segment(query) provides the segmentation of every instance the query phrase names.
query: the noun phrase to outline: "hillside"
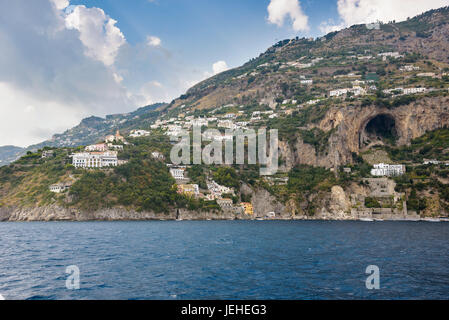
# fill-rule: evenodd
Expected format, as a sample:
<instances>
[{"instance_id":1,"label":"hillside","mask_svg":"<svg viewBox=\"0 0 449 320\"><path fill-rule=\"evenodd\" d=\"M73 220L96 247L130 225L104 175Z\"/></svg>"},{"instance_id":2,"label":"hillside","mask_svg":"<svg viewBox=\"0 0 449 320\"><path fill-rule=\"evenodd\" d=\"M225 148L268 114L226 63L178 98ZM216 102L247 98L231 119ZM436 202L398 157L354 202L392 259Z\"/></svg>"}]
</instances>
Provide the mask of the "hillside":
<instances>
[{"instance_id":1,"label":"hillside","mask_svg":"<svg viewBox=\"0 0 449 320\"><path fill-rule=\"evenodd\" d=\"M84 119L80 125L42 144L30 147L31 151L14 163L0 169L0 219L47 219L72 219L71 212L79 219L98 218L104 219L149 218L179 218L180 210L187 210L187 218L213 218L250 219L272 217L283 219L416 219L449 215L448 167L449 163L449 7L428 12L400 23L379 24L377 28L358 25L315 39L294 39L281 41L241 67L221 73L196 85L170 104L150 106L129 114ZM272 176L264 177L259 174L261 163L221 166L216 164L188 165L185 169L188 182L175 180L174 174L170 175L170 137L175 137L184 129L190 130L195 122L215 130L210 139L223 142L226 137L225 129L279 129L279 170ZM121 164L114 168L98 169L83 169L72 167L70 155L83 149L79 146L97 142L119 128L128 141L118 153ZM70 190L56 195L49 191L51 184L72 180ZM131 129L148 129L148 137L134 138L127 135ZM50 159L40 157L51 145L57 155ZM153 151L161 152L164 158L154 158ZM49 206L55 208L50 216L46 210ZM65 212L63 216L52 216L58 211ZM216 189L223 190L216 196Z\"/></svg>"},{"instance_id":2,"label":"hillside","mask_svg":"<svg viewBox=\"0 0 449 320\"><path fill-rule=\"evenodd\" d=\"M286 88L285 84L290 85L299 81L301 76L320 79L332 77L336 71L342 74L357 70L368 72L376 72L381 65L364 60L356 60L349 63L342 60L355 54L359 57L366 56L372 53L393 51L408 54L407 61L414 62L416 55L447 64L449 60L448 50L449 46L449 8L440 9L430 11L401 23L380 24L380 29L368 30L365 25L356 25L338 32L334 32L320 38L314 39L299 38L280 41L258 57L240 67L224 72L204 81L193 87L178 99L173 102L170 107L175 108L183 105L198 108L210 108L231 103L240 104L255 101L273 106L276 100L287 99L295 96L302 102L310 96L324 96L326 91L315 88L314 92L301 92L299 88ZM292 65L300 62L304 67ZM307 68L308 63L314 64Z\"/></svg>"},{"instance_id":3,"label":"hillside","mask_svg":"<svg viewBox=\"0 0 449 320\"><path fill-rule=\"evenodd\" d=\"M117 130L127 132L133 129L144 127L148 127L149 123L159 116L158 108L162 108L167 104L161 103L155 104L140 108L133 112L125 114L108 115L104 118L96 117L93 116L82 120L80 124L60 134L56 134L49 140L25 148L13 147L0 147L0 166L9 164L17 159L28 151L36 151L45 147L74 147L96 143L108 135L113 133Z\"/></svg>"}]
</instances>

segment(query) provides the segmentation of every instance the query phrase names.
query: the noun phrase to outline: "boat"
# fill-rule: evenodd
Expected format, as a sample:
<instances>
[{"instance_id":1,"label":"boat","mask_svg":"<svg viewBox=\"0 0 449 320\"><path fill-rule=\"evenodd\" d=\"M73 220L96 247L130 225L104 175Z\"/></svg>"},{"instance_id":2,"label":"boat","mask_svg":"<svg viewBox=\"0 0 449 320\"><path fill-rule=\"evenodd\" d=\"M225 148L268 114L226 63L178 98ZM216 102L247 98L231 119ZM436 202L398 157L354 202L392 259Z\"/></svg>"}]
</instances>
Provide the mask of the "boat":
<instances>
[{"instance_id":1,"label":"boat","mask_svg":"<svg viewBox=\"0 0 449 320\"><path fill-rule=\"evenodd\" d=\"M374 220L370 218L360 218L359 221L368 222L373 222Z\"/></svg>"},{"instance_id":2,"label":"boat","mask_svg":"<svg viewBox=\"0 0 449 320\"><path fill-rule=\"evenodd\" d=\"M424 218L426 219L422 219L422 221L429 222L441 222L441 219L437 218Z\"/></svg>"}]
</instances>

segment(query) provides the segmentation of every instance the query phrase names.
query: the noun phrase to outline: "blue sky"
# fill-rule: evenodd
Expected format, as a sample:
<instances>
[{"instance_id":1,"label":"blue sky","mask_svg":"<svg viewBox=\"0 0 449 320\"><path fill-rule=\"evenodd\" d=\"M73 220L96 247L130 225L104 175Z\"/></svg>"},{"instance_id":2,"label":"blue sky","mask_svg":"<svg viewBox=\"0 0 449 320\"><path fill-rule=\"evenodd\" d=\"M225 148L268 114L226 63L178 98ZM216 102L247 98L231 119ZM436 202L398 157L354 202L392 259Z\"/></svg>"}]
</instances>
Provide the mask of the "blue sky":
<instances>
[{"instance_id":1,"label":"blue sky","mask_svg":"<svg viewBox=\"0 0 449 320\"><path fill-rule=\"evenodd\" d=\"M230 68L237 67L257 56L278 41L298 36L315 37L356 24L380 21L403 20L431 9L449 5L449 0L213 0L0 0L0 118L0 145L12 145L25 146L39 142L78 124L84 117L130 112L141 106L157 102L169 102L200 81Z\"/></svg>"},{"instance_id":2,"label":"blue sky","mask_svg":"<svg viewBox=\"0 0 449 320\"><path fill-rule=\"evenodd\" d=\"M282 27L267 23L267 7L270 1L264 0L158 0L151 2L147 0L83 0L79 1L71 1L72 6L82 4L88 7L100 7L111 17L117 21L117 25L124 34L128 42L133 45L143 42L149 34L159 37L165 47L186 61L204 69L209 68L212 63L218 60L225 60L229 66L238 66L261 53L277 41L298 36L318 36L322 34L319 29L321 22L330 19L338 20L337 4L336 0L310 0L301 2L303 10L309 17L311 27L309 32L296 31L287 23Z\"/></svg>"}]
</instances>

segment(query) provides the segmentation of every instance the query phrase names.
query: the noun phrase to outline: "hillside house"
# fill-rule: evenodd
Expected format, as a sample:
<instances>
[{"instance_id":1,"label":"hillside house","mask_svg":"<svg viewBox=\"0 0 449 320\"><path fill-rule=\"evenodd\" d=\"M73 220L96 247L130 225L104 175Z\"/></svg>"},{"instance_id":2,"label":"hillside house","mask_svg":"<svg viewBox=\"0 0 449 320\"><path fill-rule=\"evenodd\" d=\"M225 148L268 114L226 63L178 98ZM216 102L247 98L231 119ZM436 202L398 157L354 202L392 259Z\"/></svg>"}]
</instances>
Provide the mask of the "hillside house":
<instances>
[{"instance_id":1,"label":"hillside house","mask_svg":"<svg viewBox=\"0 0 449 320\"><path fill-rule=\"evenodd\" d=\"M130 133L130 137L135 138L141 137L145 137L150 136L150 132L145 130L132 130Z\"/></svg>"},{"instance_id":2,"label":"hillside house","mask_svg":"<svg viewBox=\"0 0 449 320\"><path fill-rule=\"evenodd\" d=\"M417 88L404 88L403 92L405 95L410 94L423 93L428 91L426 90L428 89L419 87Z\"/></svg>"},{"instance_id":3,"label":"hillside house","mask_svg":"<svg viewBox=\"0 0 449 320\"><path fill-rule=\"evenodd\" d=\"M120 135L120 134L119 130L117 130L115 135L110 135L106 136L105 141L107 143L117 142L121 142L124 143L125 141L124 137Z\"/></svg>"},{"instance_id":4,"label":"hillside house","mask_svg":"<svg viewBox=\"0 0 449 320\"><path fill-rule=\"evenodd\" d=\"M63 183L55 184L54 184L49 187L49 190L54 193L60 193L64 192L70 188L72 184L68 182Z\"/></svg>"},{"instance_id":5,"label":"hillside house","mask_svg":"<svg viewBox=\"0 0 449 320\"><path fill-rule=\"evenodd\" d=\"M220 185L214 181L213 180L207 183L208 190L213 197L214 199L216 198L220 198L222 195L227 194L235 195L234 189L224 186Z\"/></svg>"},{"instance_id":6,"label":"hillside house","mask_svg":"<svg viewBox=\"0 0 449 320\"><path fill-rule=\"evenodd\" d=\"M172 167L174 168L170 168L170 173L175 180L184 180L185 178L185 168L179 167Z\"/></svg>"},{"instance_id":7,"label":"hillside house","mask_svg":"<svg viewBox=\"0 0 449 320\"><path fill-rule=\"evenodd\" d=\"M243 209L245 214L248 215L254 215L254 212L253 207L251 203L243 202L242 201L241 206Z\"/></svg>"},{"instance_id":8,"label":"hillside house","mask_svg":"<svg viewBox=\"0 0 449 320\"><path fill-rule=\"evenodd\" d=\"M393 165L381 163L374 165L372 170L371 171L371 175L376 176L396 176L403 175L406 171L406 169L404 165Z\"/></svg>"},{"instance_id":9,"label":"hillside house","mask_svg":"<svg viewBox=\"0 0 449 320\"><path fill-rule=\"evenodd\" d=\"M55 156L55 154L54 150L46 150L42 151L41 159L42 158L50 158Z\"/></svg>"},{"instance_id":10,"label":"hillside house","mask_svg":"<svg viewBox=\"0 0 449 320\"><path fill-rule=\"evenodd\" d=\"M311 85L313 84L313 80L312 79L309 79L305 80L300 80L300 84L305 85Z\"/></svg>"},{"instance_id":11,"label":"hillside house","mask_svg":"<svg viewBox=\"0 0 449 320\"><path fill-rule=\"evenodd\" d=\"M233 206L233 201L232 199L228 199L224 198L225 199L217 199L216 201L219 206L223 209L231 209Z\"/></svg>"},{"instance_id":12,"label":"hillside house","mask_svg":"<svg viewBox=\"0 0 449 320\"><path fill-rule=\"evenodd\" d=\"M85 151L90 152L104 152L108 150L108 145L107 147L106 143L99 143L101 144L96 144L87 146L85 147Z\"/></svg>"},{"instance_id":13,"label":"hillside house","mask_svg":"<svg viewBox=\"0 0 449 320\"><path fill-rule=\"evenodd\" d=\"M199 186L196 184L180 184L179 186L178 184L177 192L178 194L182 194L186 195L190 197L197 197L199 194Z\"/></svg>"},{"instance_id":14,"label":"hillside house","mask_svg":"<svg viewBox=\"0 0 449 320\"><path fill-rule=\"evenodd\" d=\"M349 89L345 88L346 89L341 89L331 90L329 94L330 97L338 97L344 95L348 93Z\"/></svg>"},{"instance_id":15,"label":"hillside house","mask_svg":"<svg viewBox=\"0 0 449 320\"><path fill-rule=\"evenodd\" d=\"M117 152L113 151L107 151L105 152L92 152L76 153L72 155L72 164L77 168L94 168L113 167L118 165Z\"/></svg>"}]
</instances>

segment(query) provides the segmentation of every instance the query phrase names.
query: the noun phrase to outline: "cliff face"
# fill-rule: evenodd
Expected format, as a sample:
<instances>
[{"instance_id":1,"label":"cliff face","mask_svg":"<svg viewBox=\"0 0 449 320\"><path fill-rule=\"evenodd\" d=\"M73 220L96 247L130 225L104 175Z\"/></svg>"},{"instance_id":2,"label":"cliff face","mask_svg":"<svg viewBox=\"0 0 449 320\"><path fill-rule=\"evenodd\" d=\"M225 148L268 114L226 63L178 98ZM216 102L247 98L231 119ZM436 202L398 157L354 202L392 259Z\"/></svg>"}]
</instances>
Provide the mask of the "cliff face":
<instances>
[{"instance_id":1,"label":"cliff face","mask_svg":"<svg viewBox=\"0 0 449 320\"><path fill-rule=\"evenodd\" d=\"M387 117L395 125L390 129L395 131L397 138L396 144L400 146L409 144L411 140L421 136L429 131L444 127L449 125L449 97L422 98L410 104L391 109L381 108L374 106L339 108L335 107L330 109L317 127L325 132L334 131L329 138L325 152L318 153L312 145L304 143L299 134L293 146L285 142L280 142L280 151L284 162L282 168L287 171L297 164L303 164L315 166L321 166L329 168L346 164L352 163L352 153L358 153L377 142L366 143L366 139L371 134L367 132L367 125L377 117Z\"/></svg>"}]
</instances>

